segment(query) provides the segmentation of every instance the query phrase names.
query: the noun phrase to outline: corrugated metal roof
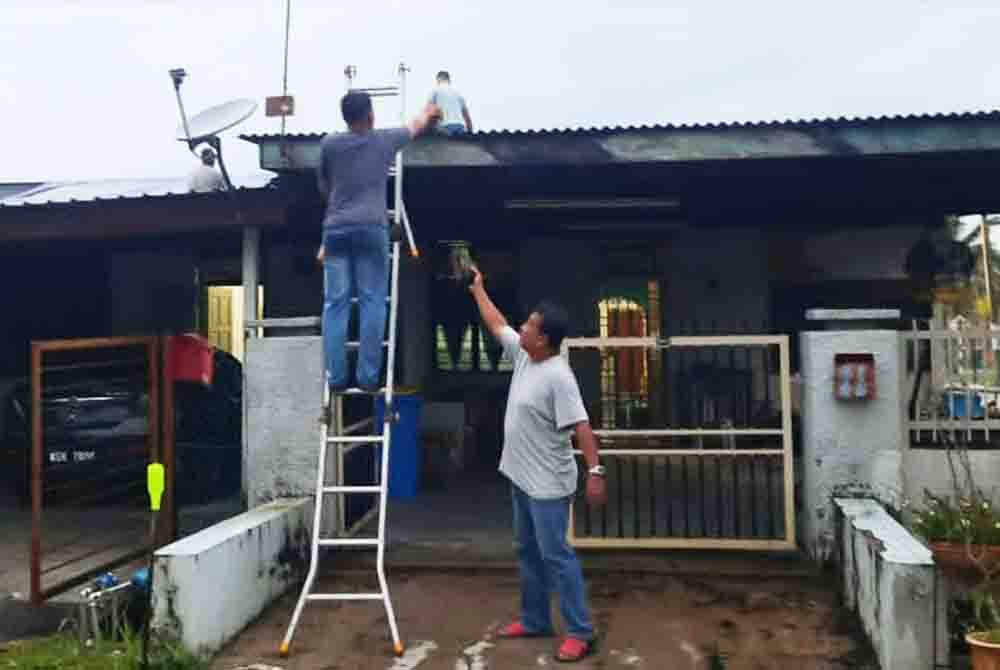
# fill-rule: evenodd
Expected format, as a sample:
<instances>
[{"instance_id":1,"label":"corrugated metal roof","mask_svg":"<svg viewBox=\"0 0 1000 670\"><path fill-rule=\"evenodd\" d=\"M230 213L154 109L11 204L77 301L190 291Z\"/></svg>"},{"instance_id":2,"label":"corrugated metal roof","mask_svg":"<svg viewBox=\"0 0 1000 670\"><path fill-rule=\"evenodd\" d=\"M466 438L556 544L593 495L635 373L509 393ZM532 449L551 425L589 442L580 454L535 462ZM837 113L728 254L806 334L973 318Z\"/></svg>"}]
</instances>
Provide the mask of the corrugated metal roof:
<instances>
[{"instance_id":1,"label":"corrugated metal roof","mask_svg":"<svg viewBox=\"0 0 1000 670\"><path fill-rule=\"evenodd\" d=\"M1000 120L1000 110L947 113L825 118L778 120L770 121L632 125L567 127L561 128L519 129L502 129L473 132L470 137L572 135L594 135L641 131L697 130L775 128L834 127L874 125L878 124L936 121ZM281 139L281 134L241 134L240 138L250 142L273 141ZM285 139L292 141L308 141L322 139L324 132L286 134Z\"/></svg>"},{"instance_id":2,"label":"corrugated metal roof","mask_svg":"<svg viewBox=\"0 0 1000 670\"><path fill-rule=\"evenodd\" d=\"M187 177L168 178L117 179L53 182L38 184L31 188L4 197L0 190L0 207L24 207L90 203L131 199L193 197L218 197L221 192L205 193L195 193L190 191ZM238 190L266 188L275 177L273 173L261 172L248 176L233 178L234 184Z\"/></svg>"},{"instance_id":3,"label":"corrugated metal roof","mask_svg":"<svg viewBox=\"0 0 1000 670\"><path fill-rule=\"evenodd\" d=\"M16 182L12 183L0 183L0 200L31 190L41 185L41 182Z\"/></svg>"}]
</instances>

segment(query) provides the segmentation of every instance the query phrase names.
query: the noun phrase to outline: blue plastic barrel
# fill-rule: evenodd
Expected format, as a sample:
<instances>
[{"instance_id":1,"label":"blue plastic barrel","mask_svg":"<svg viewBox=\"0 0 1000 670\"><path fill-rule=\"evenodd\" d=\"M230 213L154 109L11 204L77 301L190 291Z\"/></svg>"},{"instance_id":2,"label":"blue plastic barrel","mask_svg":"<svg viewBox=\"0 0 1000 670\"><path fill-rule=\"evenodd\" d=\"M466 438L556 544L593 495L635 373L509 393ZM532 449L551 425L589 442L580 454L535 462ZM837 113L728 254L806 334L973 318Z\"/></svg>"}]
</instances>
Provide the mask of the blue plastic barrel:
<instances>
[{"instance_id":1,"label":"blue plastic barrel","mask_svg":"<svg viewBox=\"0 0 1000 670\"><path fill-rule=\"evenodd\" d=\"M415 497L419 490L420 476L422 465L422 452L419 438L420 432L420 419L422 407L422 396L416 393L406 392L397 392L393 398L394 411L398 414L398 419L392 426L392 435L390 444L389 481L388 491L390 499L409 499ZM385 403L384 396L378 396L376 400L375 424L381 428L383 424ZM381 457L381 447L376 450Z\"/></svg>"}]
</instances>

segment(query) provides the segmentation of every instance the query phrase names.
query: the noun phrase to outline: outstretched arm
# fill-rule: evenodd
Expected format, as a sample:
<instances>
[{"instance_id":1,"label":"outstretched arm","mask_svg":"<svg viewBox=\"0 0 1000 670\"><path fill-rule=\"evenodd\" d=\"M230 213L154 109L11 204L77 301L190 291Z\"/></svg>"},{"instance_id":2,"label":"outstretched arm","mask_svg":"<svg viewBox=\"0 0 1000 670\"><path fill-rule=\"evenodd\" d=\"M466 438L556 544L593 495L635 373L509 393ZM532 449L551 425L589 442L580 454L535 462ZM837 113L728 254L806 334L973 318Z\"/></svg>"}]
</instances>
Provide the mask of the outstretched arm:
<instances>
[{"instance_id":1,"label":"outstretched arm","mask_svg":"<svg viewBox=\"0 0 1000 670\"><path fill-rule=\"evenodd\" d=\"M409 122L408 127L410 131L411 137L416 137L424 133L440 118L441 114L440 108L436 105L432 103L428 103L421 114L416 117Z\"/></svg>"},{"instance_id":2,"label":"outstretched arm","mask_svg":"<svg viewBox=\"0 0 1000 670\"><path fill-rule=\"evenodd\" d=\"M508 325L506 319L493 303L484 288L482 275L478 269L473 266L474 280L469 289L475 300L481 316L490 332L497 340L501 340L501 333Z\"/></svg>"}]
</instances>

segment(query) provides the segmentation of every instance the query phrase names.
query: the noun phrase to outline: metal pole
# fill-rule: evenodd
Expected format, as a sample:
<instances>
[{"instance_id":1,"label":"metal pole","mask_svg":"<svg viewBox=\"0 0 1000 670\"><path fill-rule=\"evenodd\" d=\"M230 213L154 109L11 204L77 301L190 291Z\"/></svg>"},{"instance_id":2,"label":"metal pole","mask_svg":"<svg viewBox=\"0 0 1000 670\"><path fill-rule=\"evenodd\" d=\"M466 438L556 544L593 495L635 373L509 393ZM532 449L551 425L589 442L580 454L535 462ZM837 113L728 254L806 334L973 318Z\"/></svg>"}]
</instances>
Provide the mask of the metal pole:
<instances>
[{"instance_id":1,"label":"metal pole","mask_svg":"<svg viewBox=\"0 0 1000 670\"><path fill-rule=\"evenodd\" d=\"M291 4L291 0L286 0L286 18L285 33L284 56L283 85L283 90L282 95L287 98L288 84L288 64L289 42L290 26ZM282 113L281 122L281 134L283 138L286 131L286 123L287 115Z\"/></svg>"},{"instance_id":2,"label":"metal pole","mask_svg":"<svg viewBox=\"0 0 1000 670\"><path fill-rule=\"evenodd\" d=\"M180 88L186 76L186 72L182 69L175 69L169 71L175 90L175 94L185 133L189 148L193 152L194 148L192 144L190 131L188 121L180 92Z\"/></svg>"},{"instance_id":3,"label":"metal pole","mask_svg":"<svg viewBox=\"0 0 1000 670\"><path fill-rule=\"evenodd\" d=\"M990 261L990 246L989 227L986 214L982 214L981 219L982 254L984 274L985 294L987 305L987 323L992 325L993 319L993 306L991 286Z\"/></svg>"},{"instance_id":4,"label":"metal pole","mask_svg":"<svg viewBox=\"0 0 1000 670\"><path fill-rule=\"evenodd\" d=\"M33 604L41 605L44 599L41 586L41 564L42 483L42 369L42 351L40 343L31 343L32 405L32 486L31 490L32 508L31 559L30 573L31 599Z\"/></svg>"}]
</instances>

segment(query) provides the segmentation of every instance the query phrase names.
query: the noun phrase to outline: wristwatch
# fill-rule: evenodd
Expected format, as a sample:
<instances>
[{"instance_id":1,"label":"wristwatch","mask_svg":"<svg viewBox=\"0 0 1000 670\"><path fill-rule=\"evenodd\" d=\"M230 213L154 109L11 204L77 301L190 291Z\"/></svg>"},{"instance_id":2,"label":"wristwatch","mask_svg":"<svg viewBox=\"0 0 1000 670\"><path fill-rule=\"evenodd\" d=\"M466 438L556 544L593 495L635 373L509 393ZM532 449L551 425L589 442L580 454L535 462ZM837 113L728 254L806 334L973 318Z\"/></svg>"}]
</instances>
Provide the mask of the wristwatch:
<instances>
[{"instance_id":1,"label":"wristwatch","mask_svg":"<svg viewBox=\"0 0 1000 670\"><path fill-rule=\"evenodd\" d=\"M598 464L598 465L593 466L588 469L588 474L592 476L605 477L606 470L603 465Z\"/></svg>"}]
</instances>

